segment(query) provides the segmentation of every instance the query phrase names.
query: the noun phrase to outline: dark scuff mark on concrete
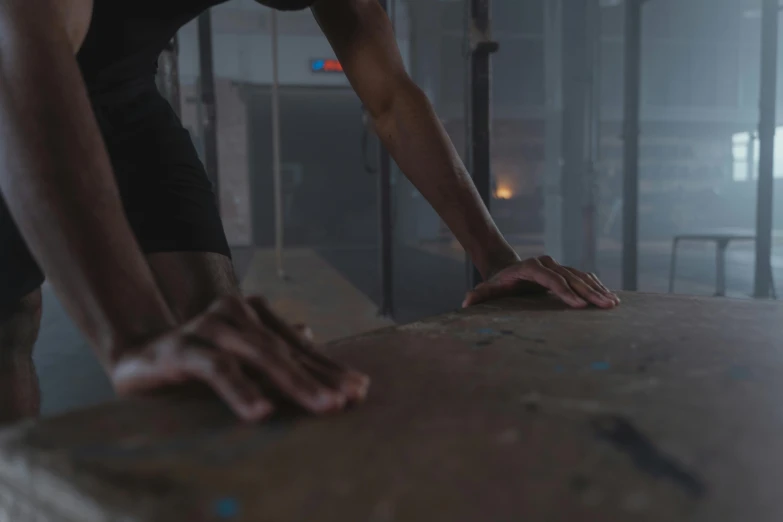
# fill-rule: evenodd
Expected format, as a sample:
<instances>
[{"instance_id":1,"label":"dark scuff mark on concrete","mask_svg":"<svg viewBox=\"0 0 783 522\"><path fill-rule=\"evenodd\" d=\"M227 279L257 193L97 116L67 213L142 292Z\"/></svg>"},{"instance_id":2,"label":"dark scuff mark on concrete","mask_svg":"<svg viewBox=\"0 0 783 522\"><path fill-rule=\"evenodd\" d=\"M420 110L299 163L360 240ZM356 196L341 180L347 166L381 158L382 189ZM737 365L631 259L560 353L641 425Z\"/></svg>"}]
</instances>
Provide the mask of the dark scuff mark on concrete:
<instances>
[{"instance_id":1,"label":"dark scuff mark on concrete","mask_svg":"<svg viewBox=\"0 0 783 522\"><path fill-rule=\"evenodd\" d=\"M628 455L639 470L655 478L668 480L679 486L693 497L700 497L704 495L706 487L702 479L692 472L687 470L672 457L661 452L648 437L641 432L629 421L622 417L615 415L601 415L593 418L592 426L597 437L609 443L616 449Z\"/></svg>"}]
</instances>

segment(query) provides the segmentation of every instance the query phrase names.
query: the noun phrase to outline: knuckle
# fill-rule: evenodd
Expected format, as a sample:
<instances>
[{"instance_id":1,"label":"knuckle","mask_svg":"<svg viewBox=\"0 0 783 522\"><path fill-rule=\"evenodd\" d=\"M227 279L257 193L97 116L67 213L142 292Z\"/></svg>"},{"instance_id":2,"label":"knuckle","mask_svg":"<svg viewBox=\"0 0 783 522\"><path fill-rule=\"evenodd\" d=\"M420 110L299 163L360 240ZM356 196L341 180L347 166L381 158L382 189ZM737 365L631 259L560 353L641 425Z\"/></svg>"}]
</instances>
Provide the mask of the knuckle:
<instances>
[{"instance_id":1,"label":"knuckle","mask_svg":"<svg viewBox=\"0 0 783 522\"><path fill-rule=\"evenodd\" d=\"M223 356L215 356L207 358L206 367L207 371L211 376L218 377L225 377L231 375L233 372L233 362L230 358Z\"/></svg>"},{"instance_id":2,"label":"knuckle","mask_svg":"<svg viewBox=\"0 0 783 522\"><path fill-rule=\"evenodd\" d=\"M252 317L252 308L243 298L236 296L227 296L220 299L216 304L212 311L217 314L218 314L225 320L234 323L238 320L243 320Z\"/></svg>"},{"instance_id":3,"label":"knuckle","mask_svg":"<svg viewBox=\"0 0 783 522\"><path fill-rule=\"evenodd\" d=\"M185 331L186 333L205 338L210 339L215 336L216 329L219 327L220 319L213 315L205 315L200 317L186 326ZM196 340L191 337L187 337L187 341L192 342Z\"/></svg>"},{"instance_id":4,"label":"knuckle","mask_svg":"<svg viewBox=\"0 0 783 522\"><path fill-rule=\"evenodd\" d=\"M243 309L243 304L242 300L238 296L232 295L221 296L215 303L214 308L216 310L224 311L228 313L237 313Z\"/></svg>"},{"instance_id":5,"label":"knuckle","mask_svg":"<svg viewBox=\"0 0 783 522\"><path fill-rule=\"evenodd\" d=\"M543 255L538 258L539 262L543 264L551 264L555 263L554 259L549 255Z\"/></svg>"}]
</instances>

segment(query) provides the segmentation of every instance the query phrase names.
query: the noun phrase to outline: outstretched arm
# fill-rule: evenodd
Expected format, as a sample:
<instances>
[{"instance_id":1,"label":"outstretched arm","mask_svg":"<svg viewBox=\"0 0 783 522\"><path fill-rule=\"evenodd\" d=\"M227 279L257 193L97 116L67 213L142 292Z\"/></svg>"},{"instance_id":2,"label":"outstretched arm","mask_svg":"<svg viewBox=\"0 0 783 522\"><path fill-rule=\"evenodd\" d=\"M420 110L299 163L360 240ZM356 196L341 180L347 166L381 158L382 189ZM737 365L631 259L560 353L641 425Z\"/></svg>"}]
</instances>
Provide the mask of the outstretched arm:
<instances>
[{"instance_id":1,"label":"outstretched arm","mask_svg":"<svg viewBox=\"0 0 783 522\"><path fill-rule=\"evenodd\" d=\"M26 242L71 316L79 325L105 362L108 352L125 343L147 341L174 326L174 320L126 220L108 157L74 56L88 29L92 10L92 0L3 0L0 4L0 190Z\"/></svg>"},{"instance_id":2,"label":"outstretched arm","mask_svg":"<svg viewBox=\"0 0 783 522\"><path fill-rule=\"evenodd\" d=\"M226 297L184 325L178 325L160 291L127 222L109 162L74 56L88 25L91 0L1 0L0 5L0 189L25 240L69 312L96 349L116 390L121 394L144 392L190 381L206 383L245 420L259 420L270 414L276 406L256 377L281 396L315 414L334 411L363 398L369 382L366 377L326 358L283 322L259 298Z\"/></svg>"},{"instance_id":3,"label":"outstretched arm","mask_svg":"<svg viewBox=\"0 0 783 522\"><path fill-rule=\"evenodd\" d=\"M591 276L560 265L548 258L521 261L499 231L477 191L468 173L424 93L418 88L407 74L388 18L377 0L320 0L312 6L315 16L341 62L349 80L371 115L377 133L401 169L446 223L469 255L487 282L467 297L466 304L471 304L490 298L544 288L552 291L569 304L576 307L586 306L588 301L605 308L616 305L616 298Z\"/></svg>"}]
</instances>

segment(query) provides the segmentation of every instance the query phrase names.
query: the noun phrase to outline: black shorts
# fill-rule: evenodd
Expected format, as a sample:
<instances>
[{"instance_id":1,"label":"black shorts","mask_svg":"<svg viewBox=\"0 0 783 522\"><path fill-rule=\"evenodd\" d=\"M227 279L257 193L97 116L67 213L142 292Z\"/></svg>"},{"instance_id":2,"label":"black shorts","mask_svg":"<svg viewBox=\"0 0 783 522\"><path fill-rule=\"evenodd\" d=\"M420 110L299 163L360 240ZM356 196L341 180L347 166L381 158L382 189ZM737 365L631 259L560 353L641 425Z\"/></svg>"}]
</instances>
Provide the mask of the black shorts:
<instances>
[{"instance_id":1,"label":"black shorts","mask_svg":"<svg viewBox=\"0 0 783 522\"><path fill-rule=\"evenodd\" d=\"M158 92L153 81L100 97L93 97L93 108L111 160L127 218L143 251L147 253L183 251L211 252L230 256L212 185L199 158L190 136L169 104ZM0 194L0 310L11 305L43 284L44 275L27 248Z\"/></svg>"}]
</instances>

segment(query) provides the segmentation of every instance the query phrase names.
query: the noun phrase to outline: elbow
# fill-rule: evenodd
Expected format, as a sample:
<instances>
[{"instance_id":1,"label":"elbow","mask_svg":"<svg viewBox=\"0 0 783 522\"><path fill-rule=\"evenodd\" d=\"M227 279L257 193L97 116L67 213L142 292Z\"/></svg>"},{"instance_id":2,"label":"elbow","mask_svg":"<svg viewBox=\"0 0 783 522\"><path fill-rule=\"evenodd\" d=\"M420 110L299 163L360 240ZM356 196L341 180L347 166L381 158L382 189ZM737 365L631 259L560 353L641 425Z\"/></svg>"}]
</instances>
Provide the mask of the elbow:
<instances>
[{"instance_id":1,"label":"elbow","mask_svg":"<svg viewBox=\"0 0 783 522\"><path fill-rule=\"evenodd\" d=\"M64 28L74 54L78 52L84 42L90 26L92 16L93 4L93 0L67 0L57 2L59 13L59 17Z\"/></svg>"}]
</instances>

